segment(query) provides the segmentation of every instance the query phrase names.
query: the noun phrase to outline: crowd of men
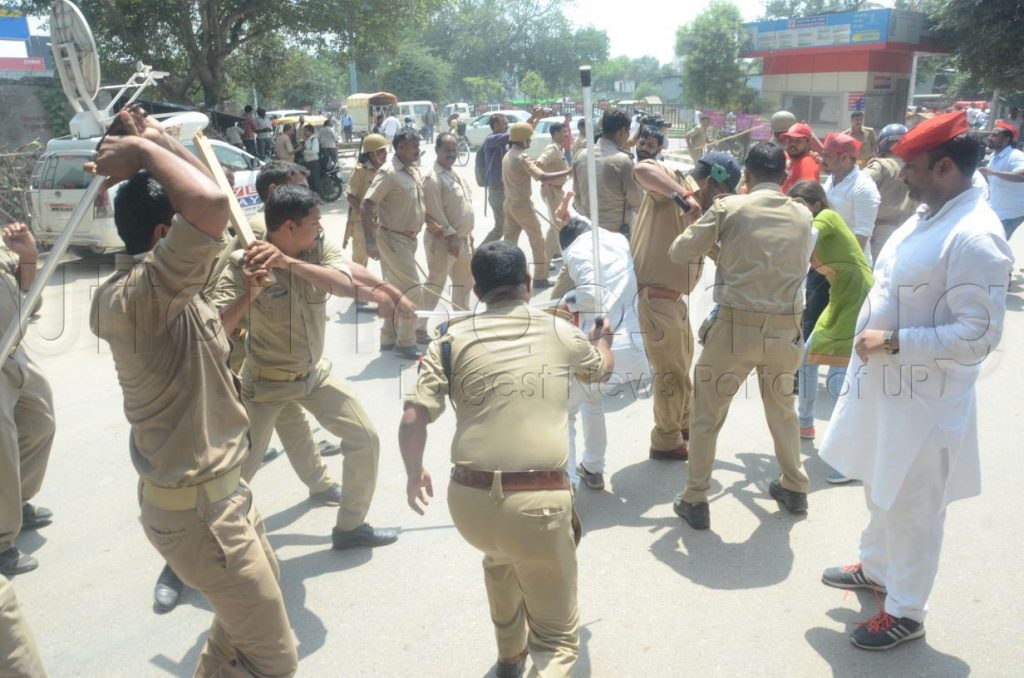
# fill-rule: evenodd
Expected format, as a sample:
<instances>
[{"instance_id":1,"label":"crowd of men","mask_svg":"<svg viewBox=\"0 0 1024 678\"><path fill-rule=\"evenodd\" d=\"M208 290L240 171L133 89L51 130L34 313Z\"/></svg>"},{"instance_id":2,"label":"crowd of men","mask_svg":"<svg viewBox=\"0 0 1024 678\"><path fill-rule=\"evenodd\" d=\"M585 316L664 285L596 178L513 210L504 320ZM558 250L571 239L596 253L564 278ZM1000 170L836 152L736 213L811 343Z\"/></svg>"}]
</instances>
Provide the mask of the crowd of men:
<instances>
[{"instance_id":1,"label":"crowd of men","mask_svg":"<svg viewBox=\"0 0 1024 678\"><path fill-rule=\"evenodd\" d=\"M851 633L856 646L880 651L924 635L926 602L937 572L946 505L980 491L974 386L980 363L1000 342L1012 256L1007 240L1024 216L1024 162L1012 124L1000 122L987 136L994 159L979 170L984 148L962 112L932 118L910 131L890 124L877 135L855 114L850 129L819 140L809 126L782 112L773 118L774 140L752 145L742 164L726 152L703 153L689 169L664 160L665 133L613 108L602 115L598 139L584 140L567 161L565 124L551 125L552 145L537 162L524 153L544 110L517 124L495 114L481 151L495 229L475 248L472 188L453 168L458 140L450 132L437 135L433 168L420 167L420 137L411 131L366 135L349 190L350 220L342 243L325 238L310 167L283 160L266 164L256 184L265 207L250 223L260 240L242 250L228 232L229 200L196 158L136 107L119 115L136 134L106 137L88 169L123 183L115 198L115 221L126 250L92 298L91 330L110 345L131 430L129 453L140 478L141 525L167 564L156 593L164 609L172 608L183 583L205 594L215 616L195 675L288 676L298 671L298 655L278 582L277 562L249 487L276 429L291 464L315 501L338 506L332 548L385 547L399 535L366 522L376 484L380 441L356 390L324 359L324 303L330 294L377 306L381 349L420 362L417 383L404 398L399 435L410 508L422 514L434 491L424 460L428 428L451 402L456 421L447 500L457 531L480 552L498 651L496 676L519 676L531 658L531 676L571 676L579 645L576 548L582 530L574 493L605 488L604 396L615 386L645 383L652 400L651 461L688 464L685 485L672 508L691 529L709 529L712 466L731 400L752 371L756 375L779 467L768 493L792 514L809 510L800 439L817 436L797 415L795 375L816 355L830 355L846 383L820 449L839 481L862 480L870 514L856 565L827 569L826 585L886 593L879 613ZM20 530L45 527L53 513L29 503L42 481L54 429L53 404L45 378L20 346L6 363L0 397L5 418L0 572L23 575L38 564L13 544ZM42 675L38 653L6 579L0 579L0 667L5 675ZM9 324L35 273L35 245L24 225L4 229L2 321ZM302 410L340 439L344 462L341 484L331 479ZM687 303L708 259L714 262L713 308L694 336ZM838 315L855 318L857 329L806 356L804 346ZM431 337L427 319L441 300L454 310ZM905 370L908 389L886 388L884 375ZM553 307L536 306L534 291L552 286ZM574 424L581 417L584 450L577 461ZM546 212L533 207L534 182L540 182ZM427 270L416 259L422 230ZM816 371L799 392L818 391ZM380 278L366 268L370 258L380 262ZM531 258L517 245L525 230ZM849 293L852 270L862 285Z\"/></svg>"}]
</instances>

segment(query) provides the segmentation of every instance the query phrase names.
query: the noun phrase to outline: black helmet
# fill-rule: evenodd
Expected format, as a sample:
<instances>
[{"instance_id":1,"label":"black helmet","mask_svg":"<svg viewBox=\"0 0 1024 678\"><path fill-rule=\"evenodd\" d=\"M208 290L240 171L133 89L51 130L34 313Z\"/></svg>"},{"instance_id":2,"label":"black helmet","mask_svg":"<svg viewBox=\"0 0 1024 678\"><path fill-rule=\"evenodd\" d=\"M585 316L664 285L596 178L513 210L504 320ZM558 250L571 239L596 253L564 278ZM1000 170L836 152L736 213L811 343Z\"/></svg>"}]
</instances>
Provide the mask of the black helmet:
<instances>
[{"instance_id":1,"label":"black helmet","mask_svg":"<svg viewBox=\"0 0 1024 678\"><path fill-rule=\"evenodd\" d=\"M880 131L878 138L879 153L887 153L908 131L907 127L898 123L894 123L886 126Z\"/></svg>"}]
</instances>

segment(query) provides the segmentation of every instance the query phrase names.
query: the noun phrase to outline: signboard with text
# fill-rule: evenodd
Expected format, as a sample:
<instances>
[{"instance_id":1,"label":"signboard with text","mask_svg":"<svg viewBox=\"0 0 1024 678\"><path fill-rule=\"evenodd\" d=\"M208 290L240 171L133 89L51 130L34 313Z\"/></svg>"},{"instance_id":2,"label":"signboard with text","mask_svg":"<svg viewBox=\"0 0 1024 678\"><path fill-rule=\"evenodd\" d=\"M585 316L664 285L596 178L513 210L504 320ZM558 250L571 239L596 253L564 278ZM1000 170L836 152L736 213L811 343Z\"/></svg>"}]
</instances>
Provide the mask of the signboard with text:
<instances>
[{"instance_id":1,"label":"signboard with text","mask_svg":"<svg viewBox=\"0 0 1024 678\"><path fill-rule=\"evenodd\" d=\"M761 21L743 24L750 38L750 50L757 52L885 43L889 40L891 9L880 9L857 12L844 12L800 18Z\"/></svg>"}]
</instances>

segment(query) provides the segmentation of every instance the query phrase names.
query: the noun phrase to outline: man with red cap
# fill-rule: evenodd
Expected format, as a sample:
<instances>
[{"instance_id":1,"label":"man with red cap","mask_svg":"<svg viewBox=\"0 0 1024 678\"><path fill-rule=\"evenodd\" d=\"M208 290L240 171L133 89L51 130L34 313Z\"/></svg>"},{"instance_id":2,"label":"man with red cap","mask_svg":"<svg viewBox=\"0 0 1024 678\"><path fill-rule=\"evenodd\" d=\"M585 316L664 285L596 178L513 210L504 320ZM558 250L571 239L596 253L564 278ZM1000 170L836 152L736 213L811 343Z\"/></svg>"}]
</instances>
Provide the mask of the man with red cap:
<instances>
[{"instance_id":1,"label":"man with red cap","mask_svg":"<svg viewBox=\"0 0 1024 678\"><path fill-rule=\"evenodd\" d=\"M869 240L873 233L881 198L876 186L869 176L861 172L857 162L862 144L845 133L829 133L825 138L822 156L824 168L832 174L823 184L832 207L843 219L847 226L855 235L870 263L872 259Z\"/></svg>"},{"instance_id":2,"label":"man with red cap","mask_svg":"<svg viewBox=\"0 0 1024 678\"><path fill-rule=\"evenodd\" d=\"M826 569L823 583L842 589L867 589L886 595L879 614L858 627L850 638L857 647L881 651L925 634L926 602L937 574L947 504L980 493L980 465L977 432L975 385L982 361L999 343L1004 321L1008 277L1014 261L998 218L971 181L981 142L971 136L965 112L959 111L921 122L891 150L906 162L901 174L912 199L923 202L916 214L891 236L874 269L875 284L862 307L845 388L821 446L820 457L846 476L863 480L870 521L860 537L860 563Z\"/></svg>"},{"instance_id":3,"label":"man with red cap","mask_svg":"<svg viewBox=\"0 0 1024 678\"><path fill-rule=\"evenodd\" d=\"M789 166L786 179L781 186L781 190L785 195L798 182L804 180L820 181L820 173L821 165L818 154L822 149L821 144L815 135L811 127L806 123L796 123L780 136L789 159Z\"/></svg>"},{"instance_id":4,"label":"man with red cap","mask_svg":"<svg viewBox=\"0 0 1024 678\"><path fill-rule=\"evenodd\" d=\"M995 128L988 137L988 145L993 149L994 153L987 167L979 168L979 173L986 177L989 183L989 200L992 208L1000 219L1004 228L1007 240L1024 220L1024 152L1013 148L1019 133L1014 124L1001 120L996 123Z\"/></svg>"}]
</instances>

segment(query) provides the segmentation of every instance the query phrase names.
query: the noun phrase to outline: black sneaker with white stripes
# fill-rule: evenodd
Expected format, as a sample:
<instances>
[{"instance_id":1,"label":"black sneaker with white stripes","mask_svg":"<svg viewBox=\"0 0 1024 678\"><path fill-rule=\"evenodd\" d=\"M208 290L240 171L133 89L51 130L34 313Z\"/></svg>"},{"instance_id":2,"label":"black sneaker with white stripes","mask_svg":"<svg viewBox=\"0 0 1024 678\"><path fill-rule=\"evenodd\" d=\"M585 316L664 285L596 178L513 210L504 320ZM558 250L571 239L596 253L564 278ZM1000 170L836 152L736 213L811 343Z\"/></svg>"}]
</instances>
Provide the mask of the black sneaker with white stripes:
<instances>
[{"instance_id":1,"label":"black sneaker with white stripes","mask_svg":"<svg viewBox=\"0 0 1024 678\"><path fill-rule=\"evenodd\" d=\"M886 591L885 586L869 579L864 575L862 565L858 564L829 568L824 571L822 577L822 582L827 585L842 589L865 589L884 594Z\"/></svg>"},{"instance_id":2,"label":"black sneaker with white stripes","mask_svg":"<svg viewBox=\"0 0 1024 678\"><path fill-rule=\"evenodd\" d=\"M883 610L876 616L862 623L851 635L851 643L860 648L870 650L888 650L906 641L923 637L925 633L924 624L905 617L897 618L887 613Z\"/></svg>"}]
</instances>

